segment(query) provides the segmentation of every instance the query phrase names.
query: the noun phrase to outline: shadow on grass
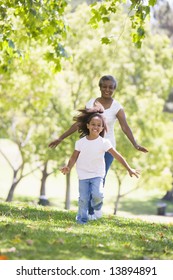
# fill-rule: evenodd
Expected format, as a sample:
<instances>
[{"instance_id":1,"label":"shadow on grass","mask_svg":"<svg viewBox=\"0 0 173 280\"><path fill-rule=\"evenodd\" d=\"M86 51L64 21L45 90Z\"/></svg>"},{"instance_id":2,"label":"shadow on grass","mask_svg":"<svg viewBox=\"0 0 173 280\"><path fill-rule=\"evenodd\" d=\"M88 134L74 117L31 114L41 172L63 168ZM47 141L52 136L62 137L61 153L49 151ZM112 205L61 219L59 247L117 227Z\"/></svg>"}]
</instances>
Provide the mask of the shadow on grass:
<instances>
[{"instance_id":1,"label":"shadow on grass","mask_svg":"<svg viewBox=\"0 0 173 280\"><path fill-rule=\"evenodd\" d=\"M29 260L78 260L82 259L99 260L134 259L165 259L173 257L172 252L168 250L173 247L173 227L169 226L152 224L130 219L120 218L111 215L96 221L92 221L85 225L78 225L75 221L75 213L71 211L59 211L46 207L38 208L17 206L6 204L0 204L1 223L0 224L0 248L7 249L14 246L16 250L12 253L7 251L8 259ZM28 243L28 240L33 241Z\"/></svg>"},{"instance_id":2,"label":"shadow on grass","mask_svg":"<svg viewBox=\"0 0 173 280\"><path fill-rule=\"evenodd\" d=\"M4 204L0 204L0 214L6 216L6 217L10 217L14 219L19 217L19 215L21 219L30 219L33 221L43 220L44 221L52 219L55 221L58 220L63 220L65 219L67 221L72 219L72 216L74 220L75 219L74 216L75 214L71 212L70 214L67 210L62 211L52 210L52 208L48 206L37 206L35 209L34 207L18 206L17 207L10 203L2 203Z\"/></svg>"},{"instance_id":3,"label":"shadow on grass","mask_svg":"<svg viewBox=\"0 0 173 280\"><path fill-rule=\"evenodd\" d=\"M145 201L133 199L123 200L123 198L121 202L119 205L118 210L130 213L134 215L157 215L157 213L158 203L162 200L160 200L157 198L152 198ZM173 212L173 203L165 201L162 201L162 202L166 203L167 206L166 211Z\"/></svg>"}]
</instances>

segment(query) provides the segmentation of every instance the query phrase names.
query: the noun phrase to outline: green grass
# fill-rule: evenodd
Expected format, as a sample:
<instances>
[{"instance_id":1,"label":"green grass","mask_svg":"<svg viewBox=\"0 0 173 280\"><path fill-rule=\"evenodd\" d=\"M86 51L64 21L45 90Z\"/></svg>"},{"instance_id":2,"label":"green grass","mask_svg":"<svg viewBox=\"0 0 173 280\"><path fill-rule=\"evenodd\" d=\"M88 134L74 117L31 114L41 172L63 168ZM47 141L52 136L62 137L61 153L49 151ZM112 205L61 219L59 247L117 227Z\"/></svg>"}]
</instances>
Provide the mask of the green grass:
<instances>
[{"instance_id":1,"label":"green grass","mask_svg":"<svg viewBox=\"0 0 173 280\"><path fill-rule=\"evenodd\" d=\"M40 189L40 174L37 172L21 181L15 190L14 197L12 203L4 203L6 198L11 184L11 170L5 161L0 155L0 183L1 181L0 193L0 259L5 257L11 260L119 260L138 260L151 259L164 260L173 259L173 225L169 224L149 223L143 221L135 218L121 218L122 214L127 216L132 215L136 217L143 215L157 215L157 204L166 192L155 188L149 190L142 188L122 198L119 204L117 216L112 216L117 193L116 177L110 169L106 182L103 210L104 215L102 219L90 222L84 226L76 224L75 219L77 209L78 193L78 182L75 170L73 170L71 178L71 204L69 212L64 210L64 205L66 186L65 176L59 174L56 176L50 176L46 185L46 193L47 197L51 203L52 207L42 207L38 205ZM128 191L133 183L130 177L129 181L124 183L124 192ZM167 212L173 213L173 203L167 203ZM12 158L13 154L11 150Z\"/></svg>"},{"instance_id":2,"label":"green grass","mask_svg":"<svg viewBox=\"0 0 173 280\"><path fill-rule=\"evenodd\" d=\"M52 207L35 206L27 203L8 203L2 202L0 205L0 255L6 257L11 260L142 260L146 259L157 260L173 260L173 226L170 224L163 224L149 223L136 219L123 218L112 215L105 215L100 220L88 222L86 225L78 225L75 220L76 211L60 211Z\"/></svg>"}]
</instances>

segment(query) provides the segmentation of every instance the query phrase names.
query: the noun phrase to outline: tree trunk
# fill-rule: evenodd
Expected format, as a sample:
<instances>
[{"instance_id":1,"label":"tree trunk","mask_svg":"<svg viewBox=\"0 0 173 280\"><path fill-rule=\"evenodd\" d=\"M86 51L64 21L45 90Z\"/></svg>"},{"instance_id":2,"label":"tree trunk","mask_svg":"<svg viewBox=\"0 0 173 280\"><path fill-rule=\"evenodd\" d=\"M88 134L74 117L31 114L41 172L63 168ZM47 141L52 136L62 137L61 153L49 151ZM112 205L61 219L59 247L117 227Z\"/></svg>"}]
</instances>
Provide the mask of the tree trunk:
<instances>
[{"instance_id":1,"label":"tree trunk","mask_svg":"<svg viewBox=\"0 0 173 280\"><path fill-rule=\"evenodd\" d=\"M66 194L65 205L65 209L69 210L70 208L70 174L69 172L66 176Z\"/></svg>"},{"instance_id":2,"label":"tree trunk","mask_svg":"<svg viewBox=\"0 0 173 280\"><path fill-rule=\"evenodd\" d=\"M48 162L45 162L43 171L42 172L41 185L40 192L40 196L38 204L43 206L47 206L50 205L50 204L47 198L46 197L46 180L49 174L48 175L47 170Z\"/></svg>"},{"instance_id":3,"label":"tree trunk","mask_svg":"<svg viewBox=\"0 0 173 280\"><path fill-rule=\"evenodd\" d=\"M117 196L114 206L115 204L114 209L114 213L112 214L116 215L117 213L119 201L121 197L121 178L115 170L115 172L118 182L118 189Z\"/></svg>"},{"instance_id":4,"label":"tree trunk","mask_svg":"<svg viewBox=\"0 0 173 280\"><path fill-rule=\"evenodd\" d=\"M16 187L20 180L21 179L17 180L17 176L18 170L13 170L13 181L7 197L6 200L6 202L11 202L13 199L14 192Z\"/></svg>"},{"instance_id":5,"label":"tree trunk","mask_svg":"<svg viewBox=\"0 0 173 280\"><path fill-rule=\"evenodd\" d=\"M172 190L165 192L167 193L163 196L162 200L164 200L168 201L173 202L173 188Z\"/></svg>"},{"instance_id":6,"label":"tree trunk","mask_svg":"<svg viewBox=\"0 0 173 280\"><path fill-rule=\"evenodd\" d=\"M118 191L117 198L115 202L114 213L114 215L116 215L118 207L119 202L121 195L120 193L121 189L121 183L118 177Z\"/></svg>"},{"instance_id":7,"label":"tree trunk","mask_svg":"<svg viewBox=\"0 0 173 280\"><path fill-rule=\"evenodd\" d=\"M166 192L166 193L162 199L163 200L164 200L168 201L173 202L173 172L172 175L172 189L171 190Z\"/></svg>"},{"instance_id":8,"label":"tree trunk","mask_svg":"<svg viewBox=\"0 0 173 280\"><path fill-rule=\"evenodd\" d=\"M12 185L8 194L7 199L6 197L6 202L10 202L14 199L13 198L14 191L18 183L17 181L16 183L12 183Z\"/></svg>"}]
</instances>

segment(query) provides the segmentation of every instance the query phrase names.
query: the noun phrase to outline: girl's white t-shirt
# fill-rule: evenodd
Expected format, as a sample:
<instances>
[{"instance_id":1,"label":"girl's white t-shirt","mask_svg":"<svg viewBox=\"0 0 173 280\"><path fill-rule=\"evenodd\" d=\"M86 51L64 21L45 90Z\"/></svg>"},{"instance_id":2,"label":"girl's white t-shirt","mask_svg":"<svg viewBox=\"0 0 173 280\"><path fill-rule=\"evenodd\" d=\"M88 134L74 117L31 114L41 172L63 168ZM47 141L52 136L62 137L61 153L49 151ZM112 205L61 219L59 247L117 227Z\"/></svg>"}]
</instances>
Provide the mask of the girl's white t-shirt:
<instances>
[{"instance_id":1,"label":"girl's white t-shirt","mask_svg":"<svg viewBox=\"0 0 173 280\"><path fill-rule=\"evenodd\" d=\"M85 179L87 179L97 177L104 177L105 175L105 162L104 158L105 152L107 152L112 146L111 142L109 140L99 136L98 138L93 140L89 140L85 137L82 138L75 142L75 150L79 151L80 153L77 160L76 164L76 168L78 176L80 180Z\"/></svg>"},{"instance_id":2,"label":"girl's white t-shirt","mask_svg":"<svg viewBox=\"0 0 173 280\"><path fill-rule=\"evenodd\" d=\"M114 147L116 147L116 143L114 131L114 126L117 119L116 115L120 109L123 109L122 105L115 100L114 99L110 107L110 108L104 110L103 116L105 117L106 123L108 128L108 132L105 134L105 138L109 139L113 146ZM93 107L96 100L96 99L93 98L87 102L86 107L88 109Z\"/></svg>"}]
</instances>

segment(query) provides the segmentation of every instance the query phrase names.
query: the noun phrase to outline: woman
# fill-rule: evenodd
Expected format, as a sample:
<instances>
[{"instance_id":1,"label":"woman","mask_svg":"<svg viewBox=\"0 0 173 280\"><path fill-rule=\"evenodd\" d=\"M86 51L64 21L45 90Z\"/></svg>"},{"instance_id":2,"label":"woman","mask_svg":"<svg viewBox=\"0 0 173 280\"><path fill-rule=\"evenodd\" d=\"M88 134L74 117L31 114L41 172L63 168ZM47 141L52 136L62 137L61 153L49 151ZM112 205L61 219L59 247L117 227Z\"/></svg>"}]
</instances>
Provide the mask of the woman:
<instances>
[{"instance_id":1,"label":"woman","mask_svg":"<svg viewBox=\"0 0 173 280\"><path fill-rule=\"evenodd\" d=\"M108 131L105 135L105 138L108 138L112 144L115 149L116 145L114 131L114 127L116 120L118 120L122 130L127 137L135 148L140 151L145 153L149 151L145 148L137 143L129 126L127 122L124 110L120 103L113 98L113 94L116 89L117 85L116 81L113 76L109 75L104 75L106 76L102 76L99 82L99 86L101 94L101 96L95 99L91 99L86 105L87 109L91 108L98 102L103 106L104 110L103 114L106 120L107 128L108 126ZM57 139L50 143L48 147L55 148L59 144L67 137L79 129L77 123L74 123L70 128ZM105 165L106 171L105 176L106 177L108 171L112 163L113 159L112 155L109 153L105 153ZM93 211L91 207L89 207L89 214L93 216ZM105 177L104 182L105 183Z\"/></svg>"}]
</instances>

